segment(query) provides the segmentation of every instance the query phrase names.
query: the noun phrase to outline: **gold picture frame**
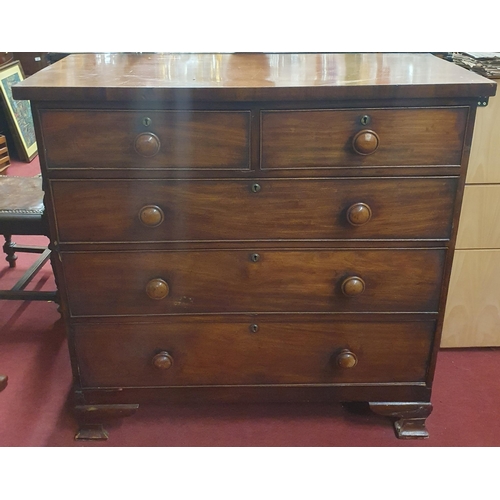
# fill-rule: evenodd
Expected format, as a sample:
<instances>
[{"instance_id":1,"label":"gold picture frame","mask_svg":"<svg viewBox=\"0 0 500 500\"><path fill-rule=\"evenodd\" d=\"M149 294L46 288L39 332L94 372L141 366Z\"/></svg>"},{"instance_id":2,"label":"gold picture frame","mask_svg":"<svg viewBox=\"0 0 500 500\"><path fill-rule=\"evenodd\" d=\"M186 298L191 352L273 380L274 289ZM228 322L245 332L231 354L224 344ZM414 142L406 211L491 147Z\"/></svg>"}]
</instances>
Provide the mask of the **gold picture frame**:
<instances>
[{"instance_id":1,"label":"gold picture frame","mask_svg":"<svg viewBox=\"0 0 500 500\"><path fill-rule=\"evenodd\" d=\"M38 152L31 108L29 101L25 101L15 100L12 95L12 86L24 80L25 76L19 61L15 61L0 68L0 93L2 97L3 108L15 143L16 149L21 160L27 162L31 162L36 156Z\"/></svg>"}]
</instances>

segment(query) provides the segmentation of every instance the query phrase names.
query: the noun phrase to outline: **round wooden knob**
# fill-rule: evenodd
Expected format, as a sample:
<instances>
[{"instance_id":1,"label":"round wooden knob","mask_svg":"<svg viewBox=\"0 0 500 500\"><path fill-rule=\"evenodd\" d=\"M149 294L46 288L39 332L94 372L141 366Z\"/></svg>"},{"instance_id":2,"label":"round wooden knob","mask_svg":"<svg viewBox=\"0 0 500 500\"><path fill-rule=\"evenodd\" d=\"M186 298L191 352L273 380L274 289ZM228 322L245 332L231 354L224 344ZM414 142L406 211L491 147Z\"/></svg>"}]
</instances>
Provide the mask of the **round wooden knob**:
<instances>
[{"instance_id":1,"label":"round wooden knob","mask_svg":"<svg viewBox=\"0 0 500 500\"><path fill-rule=\"evenodd\" d=\"M155 227L159 225L163 222L164 218L164 214L161 208L153 205L143 206L139 212L139 218L142 224L148 227Z\"/></svg>"},{"instance_id":2,"label":"round wooden knob","mask_svg":"<svg viewBox=\"0 0 500 500\"><path fill-rule=\"evenodd\" d=\"M363 279L359 277L355 276L350 276L344 280L341 286L342 293L347 296L353 296L361 294L365 289L365 283Z\"/></svg>"},{"instance_id":3,"label":"round wooden knob","mask_svg":"<svg viewBox=\"0 0 500 500\"><path fill-rule=\"evenodd\" d=\"M364 203L356 203L349 207L347 211L347 219L350 224L354 226L360 226L367 223L371 219L372 215L372 211L368 205Z\"/></svg>"},{"instance_id":4,"label":"round wooden knob","mask_svg":"<svg viewBox=\"0 0 500 500\"><path fill-rule=\"evenodd\" d=\"M378 135L374 131L368 130L362 130L355 135L353 139L352 146L355 152L361 155L369 155L373 153L378 149L380 141Z\"/></svg>"},{"instance_id":5,"label":"round wooden knob","mask_svg":"<svg viewBox=\"0 0 500 500\"><path fill-rule=\"evenodd\" d=\"M348 349L344 349L337 355L336 360L337 365L342 368L352 368L356 366L358 360L356 355Z\"/></svg>"},{"instance_id":6,"label":"round wooden knob","mask_svg":"<svg viewBox=\"0 0 500 500\"><path fill-rule=\"evenodd\" d=\"M156 278L149 281L146 287L146 293L150 298L155 300L159 300L163 299L168 296L169 292L169 286L166 281L160 278Z\"/></svg>"},{"instance_id":7,"label":"round wooden knob","mask_svg":"<svg viewBox=\"0 0 500 500\"><path fill-rule=\"evenodd\" d=\"M157 368L161 370L165 370L170 369L173 363L173 359L171 355L166 351L162 351L154 356L152 360L153 365Z\"/></svg>"},{"instance_id":8,"label":"round wooden knob","mask_svg":"<svg viewBox=\"0 0 500 500\"><path fill-rule=\"evenodd\" d=\"M138 135L135 140L134 145L136 152L140 155L144 157L153 157L159 152L161 143L159 138L153 133L146 132Z\"/></svg>"},{"instance_id":9,"label":"round wooden knob","mask_svg":"<svg viewBox=\"0 0 500 500\"><path fill-rule=\"evenodd\" d=\"M5 375L0 375L0 392L6 388L7 386L8 381L8 377Z\"/></svg>"}]
</instances>

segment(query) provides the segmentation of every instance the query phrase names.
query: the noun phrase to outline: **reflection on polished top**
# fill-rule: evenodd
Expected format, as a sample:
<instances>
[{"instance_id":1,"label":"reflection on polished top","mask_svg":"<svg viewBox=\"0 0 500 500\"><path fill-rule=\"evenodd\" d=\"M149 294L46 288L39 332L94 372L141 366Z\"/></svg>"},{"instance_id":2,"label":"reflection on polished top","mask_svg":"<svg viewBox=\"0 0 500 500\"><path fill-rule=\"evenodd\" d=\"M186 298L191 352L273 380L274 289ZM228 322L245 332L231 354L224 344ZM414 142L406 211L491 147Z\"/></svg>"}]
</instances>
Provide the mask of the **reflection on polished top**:
<instances>
[{"instance_id":1,"label":"reflection on polished top","mask_svg":"<svg viewBox=\"0 0 500 500\"><path fill-rule=\"evenodd\" d=\"M134 96L140 99L174 98L180 95L188 95L193 99L219 98L230 99L320 98L393 97L464 97L478 95L495 95L495 83L430 54L405 53L289 54L240 53L226 54L157 53L127 54L74 54L42 70L15 87L14 98L41 100L87 98L117 100Z\"/></svg>"}]
</instances>

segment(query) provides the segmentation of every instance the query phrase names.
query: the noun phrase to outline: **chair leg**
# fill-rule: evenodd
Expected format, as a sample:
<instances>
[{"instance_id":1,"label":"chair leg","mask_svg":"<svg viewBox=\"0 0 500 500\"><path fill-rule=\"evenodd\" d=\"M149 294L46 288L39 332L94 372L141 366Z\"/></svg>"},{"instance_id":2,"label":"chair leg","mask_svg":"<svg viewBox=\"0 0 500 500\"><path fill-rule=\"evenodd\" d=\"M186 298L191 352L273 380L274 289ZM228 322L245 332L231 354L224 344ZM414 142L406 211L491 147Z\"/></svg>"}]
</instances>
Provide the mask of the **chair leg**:
<instances>
[{"instance_id":1,"label":"chair leg","mask_svg":"<svg viewBox=\"0 0 500 500\"><path fill-rule=\"evenodd\" d=\"M6 259L9 264L9 268L14 268L16 265L17 255L15 254L16 248L16 244L11 241L11 235L4 235L5 239L5 242L3 246L3 250L6 254L7 255Z\"/></svg>"}]
</instances>

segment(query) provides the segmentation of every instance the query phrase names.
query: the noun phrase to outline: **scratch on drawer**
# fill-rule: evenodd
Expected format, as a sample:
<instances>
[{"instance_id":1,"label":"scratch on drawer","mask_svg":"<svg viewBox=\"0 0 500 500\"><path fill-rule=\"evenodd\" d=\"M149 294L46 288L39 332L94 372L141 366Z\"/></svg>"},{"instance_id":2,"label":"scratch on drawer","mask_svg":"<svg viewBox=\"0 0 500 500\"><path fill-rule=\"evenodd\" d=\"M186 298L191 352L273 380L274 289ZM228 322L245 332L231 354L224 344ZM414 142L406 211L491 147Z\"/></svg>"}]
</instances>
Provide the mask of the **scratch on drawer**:
<instances>
[{"instance_id":1,"label":"scratch on drawer","mask_svg":"<svg viewBox=\"0 0 500 500\"><path fill-rule=\"evenodd\" d=\"M174 305L177 306L185 306L192 305L193 303L193 299L190 297L183 296L178 300L174 302Z\"/></svg>"}]
</instances>

